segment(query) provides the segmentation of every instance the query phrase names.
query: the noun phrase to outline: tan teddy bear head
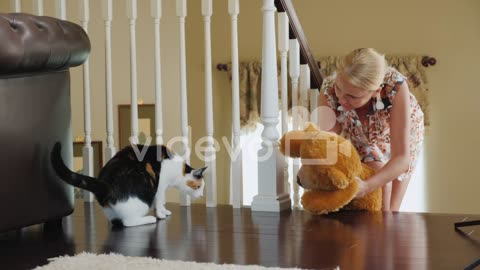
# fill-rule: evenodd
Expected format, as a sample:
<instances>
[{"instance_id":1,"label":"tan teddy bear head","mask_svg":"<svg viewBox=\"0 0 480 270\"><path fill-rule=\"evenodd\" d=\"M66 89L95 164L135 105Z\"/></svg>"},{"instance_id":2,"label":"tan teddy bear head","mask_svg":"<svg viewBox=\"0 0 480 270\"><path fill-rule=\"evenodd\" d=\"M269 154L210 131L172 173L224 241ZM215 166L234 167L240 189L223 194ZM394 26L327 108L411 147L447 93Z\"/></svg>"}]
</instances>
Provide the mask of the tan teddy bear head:
<instances>
[{"instance_id":1,"label":"tan teddy bear head","mask_svg":"<svg viewBox=\"0 0 480 270\"><path fill-rule=\"evenodd\" d=\"M296 158L300 158L302 165L297 175L297 183L305 189L310 190L304 193L302 200L302 204L306 210L316 214L320 214L338 210L351 202L357 192L358 186L355 177L366 179L373 175L374 171L361 163L360 156L350 141L334 133L319 130L314 124L310 123L303 131L290 131L283 136L280 141L280 151L286 156ZM378 203L375 202L374 208L378 209Z\"/></svg>"}]
</instances>

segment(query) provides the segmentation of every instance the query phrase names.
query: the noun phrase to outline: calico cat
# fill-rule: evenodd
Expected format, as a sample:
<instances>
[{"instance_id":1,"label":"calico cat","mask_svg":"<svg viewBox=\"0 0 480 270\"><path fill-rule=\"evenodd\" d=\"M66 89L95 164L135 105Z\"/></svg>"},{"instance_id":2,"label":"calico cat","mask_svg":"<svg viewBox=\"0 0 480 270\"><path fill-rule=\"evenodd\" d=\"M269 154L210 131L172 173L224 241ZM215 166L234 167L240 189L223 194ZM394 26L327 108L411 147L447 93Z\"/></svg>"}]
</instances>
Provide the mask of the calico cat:
<instances>
[{"instance_id":1,"label":"calico cat","mask_svg":"<svg viewBox=\"0 0 480 270\"><path fill-rule=\"evenodd\" d=\"M76 173L70 170L64 163L61 156L61 145L58 141L52 150L51 159L53 167L60 178L69 184L88 191L92 192L103 209L108 219L115 225L122 225L128 227L156 223L156 217L147 215L150 209L154 206L157 218L163 219L172 214L165 207L165 190L170 187L175 187L185 194L195 199L202 196L205 183L203 179L203 173L206 168L194 169L172 153L168 148L162 145L144 146L144 145L129 146L119 151L101 170L97 179Z\"/></svg>"}]
</instances>

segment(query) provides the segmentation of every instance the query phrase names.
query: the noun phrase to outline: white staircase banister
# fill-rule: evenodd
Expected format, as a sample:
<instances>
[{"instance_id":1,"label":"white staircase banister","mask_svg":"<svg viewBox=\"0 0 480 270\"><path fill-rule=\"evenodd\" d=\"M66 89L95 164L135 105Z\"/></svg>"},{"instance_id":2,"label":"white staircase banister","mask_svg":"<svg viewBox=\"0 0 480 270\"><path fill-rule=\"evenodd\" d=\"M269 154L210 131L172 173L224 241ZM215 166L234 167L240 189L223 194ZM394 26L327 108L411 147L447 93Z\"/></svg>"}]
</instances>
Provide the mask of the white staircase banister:
<instances>
[{"instance_id":1,"label":"white staircase banister","mask_svg":"<svg viewBox=\"0 0 480 270\"><path fill-rule=\"evenodd\" d=\"M180 63L180 86L181 102L180 106L181 110L181 130L183 142L183 152L185 156L187 163L190 163L190 146L189 137L188 114L187 91L186 57L186 43L185 22L185 18L187 15L187 0L176 0L176 14L178 18L179 25L180 51L179 59ZM180 204L183 206L188 206L191 204L190 197L180 193Z\"/></svg>"},{"instance_id":2,"label":"white staircase banister","mask_svg":"<svg viewBox=\"0 0 480 270\"><path fill-rule=\"evenodd\" d=\"M102 13L104 22L105 34L105 86L106 108L106 120L107 140L107 144L105 148L105 153L106 163L116 154L116 150L114 142L114 130L113 107L113 91L112 68L112 55L111 32L111 25L113 18L113 4L112 0L102 0Z\"/></svg>"},{"instance_id":3,"label":"white staircase banister","mask_svg":"<svg viewBox=\"0 0 480 270\"><path fill-rule=\"evenodd\" d=\"M239 0L228 0L228 9L231 21L231 39L232 61L232 110L233 132L231 158L231 190L232 204L233 208L241 208L243 205L243 184L242 161L242 151L240 147L240 104L239 81L239 64L238 41L238 24L239 4Z\"/></svg>"},{"instance_id":4,"label":"white staircase banister","mask_svg":"<svg viewBox=\"0 0 480 270\"><path fill-rule=\"evenodd\" d=\"M157 145L163 144L163 110L162 89L161 66L161 42L160 22L162 15L162 0L151 0L151 15L154 20L154 44L155 58L154 62L155 82L155 129L156 139L155 141Z\"/></svg>"},{"instance_id":5,"label":"white staircase banister","mask_svg":"<svg viewBox=\"0 0 480 270\"><path fill-rule=\"evenodd\" d=\"M130 33L130 72L131 94L131 100L130 98L131 106L131 135L130 142L135 144L139 144L138 133L138 110L137 69L136 42L136 31L137 9L137 0L126 0L127 7L126 8L127 18L129 19Z\"/></svg>"},{"instance_id":6,"label":"white staircase banister","mask_svg":"<svg viewBox=\"0 0 480 270\"><path fill-rule=\"evenodd\" d=\"M40 16L43 16L44 14L44 4L43 0L32 0L32 10L33 14Z\"/></svg>"},{"instance_id":7,"label":"white staircase banister","mask_svg":"<svg viewBox=\"0 0 480 270\"><path fill-rule=\"evenodd\" d=\"M206 119L207 146L205 152L205 164L208 168L205 174L204 178L206 182L206 207L216 207L217 205L216 157L216 150L214 146L214 130L213 111L212 66L211 39L211 17L213 13L213 9L212 0L202 0L202 13L204 21L205 51L205 97Z\"/></svg>"},{"instance_id":8,"label":"white staircase banister","mask_svg":"<svg viewBox=\"0 0 480 270\"><path fill-rule=\"evenodd\" d=\"M252 203L252 211L263 211L278 212L290 208L291 201L288 195L284 191L284 177L283 172L284 162L283 158L279 158L278 144L279 134L276 127L279 121L277 68L275 34L275 11L274 0L263 0L263 41L262 56L261 111L262 121L264 128L262 135L262 147L258 153L259 162L258 167L258 195L255 196Z\"/></svg>"},{"instance_id":9,"label":"white staircase banister","mask_svg":"<svg viewBox=\"0 0 480 270\"><path fill-rule=\"evenodd\" d=\"M22 11L21 4L21 0L10 0L10 10L15 13L18 13Z\"/></svg>"},{"instance_id":10,"label":"white staircase banister","mask_svg":"<svg viewBox=\"0 0 480 270\"><path fill-rule=\"evenodd\" d=\"M84 123L85 141L83 149L83 174L90 176L93 176L93 148L91 145L91 124L90 85L90 79L89 60L87 59L83 65L83 75L84 97ZM90 0L80 0L79 5L79 15L82 28L88 33L88 24L90 19L89 4ZM93 202L94 198L93 194L87 191L83 191L83 198L84 202Z\"/></svg>"}]
</instances>

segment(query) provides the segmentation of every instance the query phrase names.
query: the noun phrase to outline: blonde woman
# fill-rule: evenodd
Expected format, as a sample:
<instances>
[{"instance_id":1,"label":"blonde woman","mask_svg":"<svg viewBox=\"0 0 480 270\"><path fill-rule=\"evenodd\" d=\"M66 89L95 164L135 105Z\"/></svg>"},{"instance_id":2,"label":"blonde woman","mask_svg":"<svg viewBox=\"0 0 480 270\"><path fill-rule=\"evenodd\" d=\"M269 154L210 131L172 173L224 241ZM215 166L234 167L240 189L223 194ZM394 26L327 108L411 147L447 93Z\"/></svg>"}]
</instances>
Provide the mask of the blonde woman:
<instances>
[{"instance_id":1,"label":"blonde woman","mask_svg":"<svg viewBox=\"0 0 480 270\"><path fill-rule=\"evenodd\" d=\"M369 48L355 50L343 57L335 74L324 79L319 100L320 106L328 106L336 113L336 121L331 131L341 134L351 141L358 151L364 163L377 170L376 174L366 181L359 179L359 190L356 196L360 197L379 187L383 187L383 211L398 211L415 167L415 163L420 152L424 131L423 113L414 96L410 93L405 77L395 69L387 65L384 55L379 54L376 50Z\"/></svg>"}]
</instances>

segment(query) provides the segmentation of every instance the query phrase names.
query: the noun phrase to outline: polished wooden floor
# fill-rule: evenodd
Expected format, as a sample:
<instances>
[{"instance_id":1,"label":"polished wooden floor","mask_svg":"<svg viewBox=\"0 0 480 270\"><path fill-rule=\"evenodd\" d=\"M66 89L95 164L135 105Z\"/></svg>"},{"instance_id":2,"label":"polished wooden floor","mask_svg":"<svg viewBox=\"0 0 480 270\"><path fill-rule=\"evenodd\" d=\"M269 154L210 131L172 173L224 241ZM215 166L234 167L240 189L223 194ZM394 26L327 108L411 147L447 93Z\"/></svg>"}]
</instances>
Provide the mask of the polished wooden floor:
<instances>
[{"instance_id":1,"label":"polished wooden floor","mask_svg":"<svg viewBox=\"0 0 480 270\"><path fill-rule=\"evenodd\" d=\"M431 214L345 212L319 217L301 211L288 211L280 213L252 213L249 209L233 210L229 205L206 209L202 204L184 208L174 204L166 205L173 212L172 216L153 225L118 229L110 226L97 204L86 204L78 201L73 215L64 219L62 229L52 230L40 225L0 234L0 269L10 270L19 269L31 269L38 265L46 264L48 258L67 254L72 255L84 251L96 253L114 252L132 256L148 256L173 260L242 264L256 264L265 266L296 267L312 269L321 269L339 266L343 269L462 269L480 257L480 228L470 227L463 230L465 234L454 230L453 223L464 220L467 216ZM468 217L469 221L480 217Z\"/></svg>"}]
</instances>

